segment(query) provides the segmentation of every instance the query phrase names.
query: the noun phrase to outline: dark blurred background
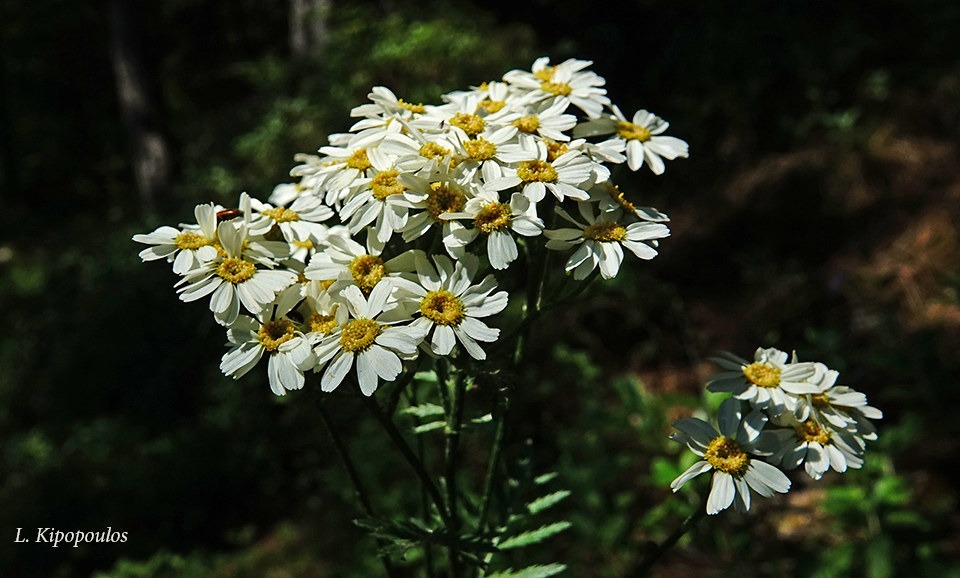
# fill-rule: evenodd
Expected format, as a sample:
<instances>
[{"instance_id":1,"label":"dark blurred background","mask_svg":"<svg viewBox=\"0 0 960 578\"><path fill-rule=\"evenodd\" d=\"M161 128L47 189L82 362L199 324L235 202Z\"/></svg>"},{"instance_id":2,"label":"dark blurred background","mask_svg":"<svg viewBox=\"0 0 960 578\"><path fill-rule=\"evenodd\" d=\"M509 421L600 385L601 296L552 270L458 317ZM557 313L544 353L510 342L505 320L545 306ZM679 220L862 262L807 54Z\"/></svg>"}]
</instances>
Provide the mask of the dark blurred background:
<instances>
[{"instance_id":1,"label":"dark blurred background","mask_svg":"<svg viewBox=\"0 0 960 578\"><path fill-rule=\"evenodd\" d=\"M386 85L408 101L438 102L439 94L494 79L541 56L590 59L624 113L645 107L671 121L670 133L690 142L691 159L669 162L665 176L622 174L628 195L671 214L673 234L653 263L629 261L617 279L536 327L533 359L516 392L507 455L520 460L530 439L539 471L558 470L558 483L574 492L561 512L575 527L530 555L534 561L566 561L573 577L626 577L648 540L662 540L697 504L693 491L671 496L667 484L689 461L667 438L672 420L713 399L702 395L713 352L727 349L747 358L757 346L775 346L830 365L885 413L864 469L812 483L798 477L789 496L759 503L746 517L727 513L701 523L655 570L658 576L960 576L956 468L960 430L960 231L960 4L950 0L850 2L500 2L290 0L282 2L0 0L0 489L0 576L75 577L79 576L354 577L379 575L372 541L350 523L359 510L317 416L315 390L274 398L259 370L234 383L217 371L225 335L203 305L178 302L168 265L140 262L131 235L192 218L193 205L211 200L233 206L241 190L261 199L288 176L296 152L312 152L352 123L348 113L374 85ZM402 464L384 457L388 443L349 393L337 393L335 417L384 509L404 508L416 487ZM16 529L102 530L128 531L128 542L71 547L13 543ZM486 457L479 442L466 460L481 477Z\"/></svg>"}]
</instances>

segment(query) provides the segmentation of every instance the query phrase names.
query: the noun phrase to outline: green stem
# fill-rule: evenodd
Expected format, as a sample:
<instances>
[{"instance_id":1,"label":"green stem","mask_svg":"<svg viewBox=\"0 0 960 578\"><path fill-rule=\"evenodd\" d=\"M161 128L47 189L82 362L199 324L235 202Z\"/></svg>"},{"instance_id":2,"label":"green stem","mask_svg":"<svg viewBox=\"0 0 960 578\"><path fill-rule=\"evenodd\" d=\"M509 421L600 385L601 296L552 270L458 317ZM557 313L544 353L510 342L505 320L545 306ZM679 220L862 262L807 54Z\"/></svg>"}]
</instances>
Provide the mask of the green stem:
<instances>
[{"instance_id":1,"label":"green stem","mask_svg":"<svg viewBox=\"0 0 960 578\"><path fill-rule=\"evenodd\" d=\"M376 518L368 493L350 456L345 445L324 405L324 400L320 400L318 405L323 423L334 445L337 454L353 486L358 499L365 514L371 518ZM377 554L379 558L387 576L392 578L396 575L387 555ZM381 546L385 545L382 540L378 540Z\"/></svg>"},{"instance_id":2,"label":"green stem","mask_svg":"<svg viewBox=\"0 0 960 578\"><path fill-rule=\"evenodd\" d=\"M477 528L478 534L483 534L487 526L487 519L492 498L494 483L499 466L505 435L506 416L509 408L509 400L504 394L500 400L493 445L487 469Z\"/></svg>"},{"instance_id":3,"label":"green stem","mask_svg":"<svg viewBox=\"0 0 960 578\"><path fill-rule=\"evenodd\" d=\"M676 530L666 539L652 550L648 552L635 568L627 576L631 578L638 578L647 576L649 569L668 551L701 519L706 515L706 509L701 503L694 512L684 520Z\"/></svg>"},{"instance_id":4,"label":"green stem","mask_svg":"<svg viewBox=\"0 0 960 578\"><path fill-rule=\"evenodd\" d=\"M385 415L376 401L373 397L361 396L364 403L387 433L391 440L420 479L424 487L440 514L446 525L450 525L450 516L440 493L423 464L407 443L402 434L390 418Z\"/></svg>"},{"instance_id":5,"label":"green stem","mask_svg":"<svg viewBox=\"0 0 960 578\"><path fill-rule=\"evenodd\" d=\"M449 528L452 539L449 546L451 578L460 578L462 574L459 552L460 517L457 505L457 488L456 475L458 463L458 452L464 411L465 377L460 373L456 378L456 384L452 395L450 412L447 419L448 425L444 458L445 466L445 482L447 493L447 505L450 515L450 523ZM442 390L446 388L448 382L444 381L441 385Z\"/></svg>"}]
</instances>

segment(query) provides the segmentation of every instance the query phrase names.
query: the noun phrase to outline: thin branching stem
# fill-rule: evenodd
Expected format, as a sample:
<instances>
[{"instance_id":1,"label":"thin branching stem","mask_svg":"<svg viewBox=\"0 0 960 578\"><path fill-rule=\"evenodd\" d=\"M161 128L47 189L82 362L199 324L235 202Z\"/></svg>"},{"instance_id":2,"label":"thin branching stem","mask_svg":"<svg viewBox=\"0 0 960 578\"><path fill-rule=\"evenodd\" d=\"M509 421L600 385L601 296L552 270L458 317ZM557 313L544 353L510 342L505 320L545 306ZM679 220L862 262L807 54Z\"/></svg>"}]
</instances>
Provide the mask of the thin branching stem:
<instances>
[{"instance_id":1,"label":"thin branching stem","mask_svg":"<svg viewBox=\"0 0 960 578\"><path fill-rule=\"evenodd\" d=\"M451 406L447 421L447 430L444 461L445 465L445 472L444 476L447 493L447 506L450 513L450 528L452 540L449 546L451 574L453 578L460 578L462 574L459 552L460 517L457 502L458 491L456 477L458 462L458 452L464 412L464 401L466 380L463 374L458 374L455 379L455 387L452 393L450 402ZM441 387L446 388L448 382L442 382Z\"/></svg>"},{"instance_id":2,"label":"thin branching stem","mask_svg":"<svg viewBox=\"0 0 960 578\"><path fill-rule=\"evenodd\" d=\"M643 578L647 576L651 567L668 551L701 519L706 515L706 510L701 503L691 515L687 517L671 535L658 545L647 553L644 557L631 572L627 574L627 578Z\"/></svg>"}]
</instances>

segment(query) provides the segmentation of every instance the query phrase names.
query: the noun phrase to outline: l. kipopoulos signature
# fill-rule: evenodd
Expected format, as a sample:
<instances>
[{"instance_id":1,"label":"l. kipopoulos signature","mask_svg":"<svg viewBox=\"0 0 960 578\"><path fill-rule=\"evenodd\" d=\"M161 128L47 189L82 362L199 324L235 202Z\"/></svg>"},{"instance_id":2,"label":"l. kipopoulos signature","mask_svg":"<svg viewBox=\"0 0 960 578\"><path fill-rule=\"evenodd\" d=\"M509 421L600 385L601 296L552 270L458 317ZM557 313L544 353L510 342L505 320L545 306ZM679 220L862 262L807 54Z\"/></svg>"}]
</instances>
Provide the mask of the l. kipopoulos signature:
<instances>
[{"instance_id":1,"label":"l. kipopoulos signature","mask_svg":"<svg viewBox=\"0 0 960 578\"><path fill-rule=\"evenodd\" d=\"M71 545L76 549L80 544L95 543L125 543L128 539L128 532L114 531L111 526L102 531L82 531L78 530L64 532L51 527L37 528L34 541L24 535L23 528L18 527L16 532L15 543L26 543L30 542L50 544L54 548L64 545Z\"/></svg>"}]
</instances>

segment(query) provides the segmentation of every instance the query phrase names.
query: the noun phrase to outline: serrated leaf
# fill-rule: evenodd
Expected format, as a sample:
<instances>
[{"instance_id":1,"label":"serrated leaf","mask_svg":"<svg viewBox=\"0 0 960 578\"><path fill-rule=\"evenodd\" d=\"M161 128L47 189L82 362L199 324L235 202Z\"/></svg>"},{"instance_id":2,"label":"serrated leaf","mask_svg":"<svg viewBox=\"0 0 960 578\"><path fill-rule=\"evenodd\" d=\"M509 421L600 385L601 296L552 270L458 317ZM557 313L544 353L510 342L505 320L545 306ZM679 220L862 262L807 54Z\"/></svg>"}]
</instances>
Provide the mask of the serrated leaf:
<instances>
[{"instance_id":1,"label":"serrated leaf","mask_svg":"<svg viewBox=\"0 0 960 578\"><path fill-rule=\"evenodd\" d=\"M563 521L543 526L537 529L510 537L502 541L497 545L498 549L503 550L523 547L541 542L551 537L564 531L570 527L571 523L566 521Z\"/></svg>"},{"instance_id":2,"label":"serrated leaf","mask_svg":"<svg viewBox=\"0 0 960 578\"><path fill-rule=\"evenodd\" d=\"M439 420L420 425L412 429L413 433L418 434L424 433L435 430L445 428L447 423L443 420Z\"/></svg>"},{"instance_id":3,"label":"serrated leaf","mask_svg":"<svg viewBox=\"0 0 960 578\"><path fill-rule=\"evenodd\" d=\"M408 415L413 415L419 418L429 417L441 415L444 415L444 408L438 405L429 403L428 403L407 407L400 411L400 413Z\"/></svg>"},{"instance_id":4,"label":"serrated leaf","mask_svg":"<svg viewBox=\"0 0 960 578\"><path fill-rule=\"evenodd\" d=\"M556 492L543 496L527 504L527 508L530 514L536 514L548 509L561 501L570 495L572 493L567 490L561 490Z\"/></svg>"},{"instance_id":5,"label":"serrated leaf","mask_svg":"<svg viewBox=\"0 0 960 578\"><path fill-rule=\"evenodd\" d=\"M555 478L559 475L557 472L551 472L539 476L534 479L534 483L537 485L542 485L547 483Z\"/></svg>"},{"instance_id":6,"label":"serrated leaf","mask_svg":"<svg viewBox=\"0 0 960 578\"><path fill-rule=\"evenodd\" d=\"M494 574L487 575L486 578L547 578L558 574L567 568L564 564L551 564L547 565L536 565L527 567L516 571L510 569Z\"/></svg>"}]
</instances>

